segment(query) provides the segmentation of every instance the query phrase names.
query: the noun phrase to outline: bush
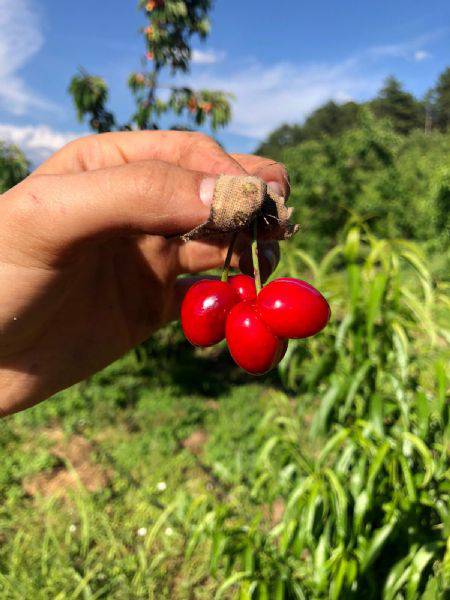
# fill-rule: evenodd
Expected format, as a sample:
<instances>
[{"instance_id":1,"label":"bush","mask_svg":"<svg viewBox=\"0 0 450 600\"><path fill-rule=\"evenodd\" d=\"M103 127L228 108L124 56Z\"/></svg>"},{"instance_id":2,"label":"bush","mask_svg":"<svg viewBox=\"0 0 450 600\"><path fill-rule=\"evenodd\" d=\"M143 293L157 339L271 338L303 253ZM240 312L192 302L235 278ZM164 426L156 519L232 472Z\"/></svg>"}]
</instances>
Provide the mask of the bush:
<instances>
[{"instance_id":1,"label":"bush","mask_svg":"<svg viewBox=\"0 0 450 600\"><path fill-rule=\"evenodd\" d=\"M365 111L358 127L336 137L307 142L285 151L282 157L291 176L293 204L297 207L297 221L306 224L305 233L298 236L299 244L313 249L315 256L320 256L337 242L351 213L356 213L369 223L372 230L380 236L390 238L403 237L421 242L433 253L448 252L448 170L447 157L450 151L450 135L437 133L427 134L418 130L406 138L395 134L388 122L378 121Z\"/></svg>"},{"instance_id":2,"label":"bush","mask_svg":"<svg viewBox=\"0 0 450 600\"><path fill-rule=\"evenodd\" d=\"M28 175L30 166L22 152L15 145L8 145L0 141L0 193L4 192L18 183Z\"/></svg>"}]
</instances>

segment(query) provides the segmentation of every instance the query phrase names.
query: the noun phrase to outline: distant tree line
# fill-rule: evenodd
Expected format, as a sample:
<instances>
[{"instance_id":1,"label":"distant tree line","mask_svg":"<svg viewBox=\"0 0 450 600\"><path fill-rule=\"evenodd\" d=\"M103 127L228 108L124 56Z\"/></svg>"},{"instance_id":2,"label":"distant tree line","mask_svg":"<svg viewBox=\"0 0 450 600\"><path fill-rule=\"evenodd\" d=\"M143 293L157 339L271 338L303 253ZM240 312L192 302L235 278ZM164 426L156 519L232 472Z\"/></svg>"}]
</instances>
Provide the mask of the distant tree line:
<instances>
[{"instance_id":1,"label":"distant tree line","mask_svg":"<svg viewBox=\"0 0 450 600\"><path fill-rule=\"evenodd\" d=\"M428 132L434 130L445 132L450 131L450 66L440 76L435 87L428 91L424 98L420 100L404 89L400 81L394 77L388 77L375 99L365 103L348 102L339 104L331 100L316 110L307 118L303 124L284 124L271 133L268 137L257 149L257 153L277 158L284 149L298 144L304 141L316 139L325 136L336 136L353 127L357 124L362 111L368 107L376 117L389 119L395 132L406 135L417 129L421 129Z\"/></svg>"}]
</instances>

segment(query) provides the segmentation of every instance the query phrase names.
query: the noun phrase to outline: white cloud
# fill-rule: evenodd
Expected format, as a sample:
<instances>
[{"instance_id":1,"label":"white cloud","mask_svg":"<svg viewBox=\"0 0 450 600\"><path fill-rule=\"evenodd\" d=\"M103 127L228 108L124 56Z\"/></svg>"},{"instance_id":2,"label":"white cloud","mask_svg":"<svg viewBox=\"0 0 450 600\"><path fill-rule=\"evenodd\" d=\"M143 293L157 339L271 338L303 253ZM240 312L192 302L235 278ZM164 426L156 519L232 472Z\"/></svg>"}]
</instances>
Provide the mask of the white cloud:
<instances>
[{"instance_id":1,"label":"white cloud","mask_svg":"<svg viewBox=\"0 0 450 600\"><path fill-rule=\"evenodd\" d=\"M225 57L225 53L212 50L202 51L203 50L194 49L192 52L192 64L207 65L215 64L222 61Z\"/></svg>"},{"instance_id":2,"label":"white cloud","mask_svg":"<svg viewBox=\"0 0 450 600\"><path fill-rule=\"evenodd\" d=\"M428 52L423 50L419 50L414 53L414 60L419 62L431 57L431 54Z\"/></svg>"},{"instance_id":3,"label":"white cloud","mask_svg":"<svg viewBox=\"0 0 450 600\"><path fill-rule=\"evenodd\" d=\"M54 104L41 97L28 88L20 74L20 70L40 49L43 43L43 38L40 26L29 0L0 0L0 107L13 114L20 115L32 109L55 110Z\"/></svg>"},{"instance_id":4,"label":"white cloud","mask_svg":"<svg viewBox=\"0 0 450 600\"><path fill-rule=\"evenodd\" d=\"M233 133L259 139L265 136L276 127L285 122L300 122L313 110L328 100L343 102L355 98L369 96L379 89L383 77L370 74L362 74L358 61L349 60L337 65L322 64L302 66L284 62L267 67L257 62L225 75L216 75L210 72L193 75L188 79L193 88L221 89L231 92L235 97L233 104L233 119L228 129Z\"/></svg>"},{"instance_id":5,"label":"white cloud","mask_svg":"<svg viewBox=\"0 0 450 600\"><path fill-rule=\"evenodd\" d=\"M398 58L408 60L420 61L432 56L429 52L424 50L424 46L428 45L449 34L448 29L440 29L419 36L410 40L403 42L372 47L367 50L365 54L370 58L374 59L389 58Z\"/></svg>"},{"instance_id":6,"label":"white cloud","mask_svg":"<svg viewBox=\"0 0 450 600\"><path fill-rule=\"evenodd\" d=\"M23 150L26 155L35 165L45 160L51 154L70 141L81 135L73 132L59 132L45 125L29 126L17 126L0 123L0 140L17 145Z\"/></svg>"},{"instance_id":7,"label":"white cloud","mask_svg":"<svg viewBox=\"0 0 450 600\"><path fill-rule=\"evenodd\" d=\"M279 63L267 66L255 61L233 69L215 68L191 74L188 80L180 78L184 82L195 88L202 88L224 90L231 92L235 97L233 104L233 119L228 129L233 133L255 139L262 139L275 128L285 122L302 122L308 114L327 101L345 102L352 99L363 100L372 96L379 90L385 77L391 73L393 63L388 59L397 58L408 60L421 61L431 56L423 47L448 34L447 29L431 32L405 42L368 48L339 63L297 64L291 62Z\"/></svg>"}]
</instances>

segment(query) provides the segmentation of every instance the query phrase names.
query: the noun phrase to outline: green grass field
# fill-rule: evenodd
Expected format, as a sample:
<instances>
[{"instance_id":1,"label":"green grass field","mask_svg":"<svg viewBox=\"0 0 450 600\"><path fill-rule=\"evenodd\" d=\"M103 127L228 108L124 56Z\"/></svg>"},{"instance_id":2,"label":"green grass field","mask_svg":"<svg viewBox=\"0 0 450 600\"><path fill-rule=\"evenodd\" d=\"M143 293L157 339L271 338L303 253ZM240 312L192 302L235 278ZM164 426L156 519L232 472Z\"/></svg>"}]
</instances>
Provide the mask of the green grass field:
<instances>
[{"instance_id":1,"label":"green grass field","mask_svg":"<svg viewBox=\"0 0 450 600\"><path fill-rule=\"evenodd\" d=\"M79 385L28 411L1 422L2 467L0 471L1 510L0 517L0 593L2 598L32 599L65 598L213 598L219 581L209 576L209 548L200 547L186 560L187 532L179 515L169 514L172 501L183 504L183 496L205 500L212 505L239 506L239 512L268 526L281 519L283 507L281 500L265 506L258 505L250 496L246 473L254 469L254 462L261 445L256 426L266 411L282 393L277 387L277 378L256 380L237 374L226 355L192 360L190 378L184 376L184 384L162 383L151 372L159 363L150 361L147 374L145 360L132 353L90 381ZM194 351L184 356L186 369Z\"/></svg>"}]
</instances>

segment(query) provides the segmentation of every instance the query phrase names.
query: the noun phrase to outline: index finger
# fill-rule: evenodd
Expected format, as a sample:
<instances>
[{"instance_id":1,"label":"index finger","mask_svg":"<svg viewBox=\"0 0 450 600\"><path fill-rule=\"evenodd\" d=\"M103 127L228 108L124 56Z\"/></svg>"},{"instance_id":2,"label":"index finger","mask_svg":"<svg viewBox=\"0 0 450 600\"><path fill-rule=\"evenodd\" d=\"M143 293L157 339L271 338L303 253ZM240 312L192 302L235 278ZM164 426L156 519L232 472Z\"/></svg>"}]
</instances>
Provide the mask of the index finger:
<instances>
[{"instance_id":1,"label":"index finger","mask_svg":"<svg viewBox=\"0 0 450 600\"><path fill-rule=\"evenodd\" d=\"M241 165L221 148L219 144L209 136L196 132L166 131L133 131L129 132L116 132L90 135L71 142L62 148L36 169L35 173L56 175L71 174L119 166L129 163L151 160L163 161L189 170L205 172L214 175L224 173L232 175L244 174L245 170Z\"/></svg>"}]
</instances>

